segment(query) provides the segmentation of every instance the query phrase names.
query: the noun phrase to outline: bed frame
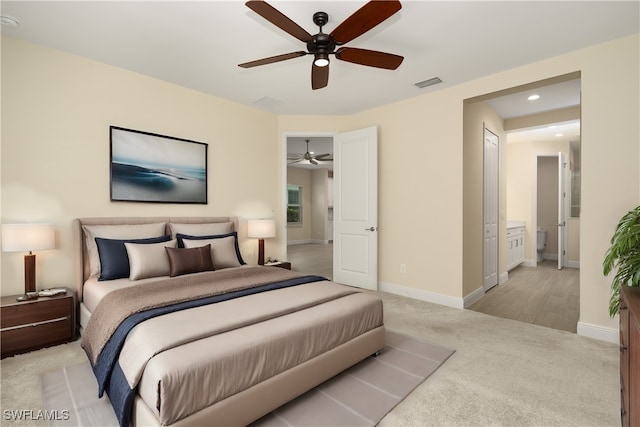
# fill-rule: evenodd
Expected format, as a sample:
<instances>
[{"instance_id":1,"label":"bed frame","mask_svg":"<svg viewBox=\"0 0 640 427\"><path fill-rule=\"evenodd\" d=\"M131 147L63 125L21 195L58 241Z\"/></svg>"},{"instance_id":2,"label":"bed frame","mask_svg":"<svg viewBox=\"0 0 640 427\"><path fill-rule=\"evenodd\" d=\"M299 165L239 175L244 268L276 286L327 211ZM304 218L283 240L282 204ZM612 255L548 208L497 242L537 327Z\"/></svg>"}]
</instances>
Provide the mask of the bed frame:
<instances>
[{"instance_id":1,"label":"bed frame","mask_svg":"<svg viewBox=\"0 0 640 427\"><path fill-rule=\"evenodd\" d=\"M173 426L191 426L210 425L243 426L247 425L378 351L384 346L385 334L384 326L380 326L310 360L210 406L176 422ZM78 319L91 313L83 313L82 294L83 284L89 276L89 263L82 225L113 225L154 223L158 222L195 223L233 222L240 243L246 238L246 221L236 217L111 217L95 218L81 218L74 220L74 229L76 241L77 271L76 291L78 304ZM159 422L154 413L138 395L134 401L131 421L133 426L160 426Z\"/></svg>"}]
</instances>

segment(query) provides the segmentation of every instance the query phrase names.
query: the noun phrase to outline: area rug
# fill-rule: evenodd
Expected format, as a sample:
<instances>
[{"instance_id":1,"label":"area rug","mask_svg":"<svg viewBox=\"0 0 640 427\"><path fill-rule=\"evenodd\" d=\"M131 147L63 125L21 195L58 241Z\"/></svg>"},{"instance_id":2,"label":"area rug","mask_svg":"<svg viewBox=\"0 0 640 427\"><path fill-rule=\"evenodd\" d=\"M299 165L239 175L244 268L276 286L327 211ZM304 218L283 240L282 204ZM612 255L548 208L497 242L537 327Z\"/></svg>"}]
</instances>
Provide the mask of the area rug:
<instances>
[{"instance_id":1,"label":"area rug","mask_svg":"<svg viewBox=\"0 0 640 427\"><path fill-rule=\"evenodd\" d=\"M387 330L385 346L377 357L370 357L253 423L251 427L290 426L351 426L374 426L414 389L440 367L455 351L437 345ZM107 396L97 399L97 385L89 364L85 362L41 375L44 408L51 420L51 426L118 426L117 422Z\"/></svg>"}]
</instances>

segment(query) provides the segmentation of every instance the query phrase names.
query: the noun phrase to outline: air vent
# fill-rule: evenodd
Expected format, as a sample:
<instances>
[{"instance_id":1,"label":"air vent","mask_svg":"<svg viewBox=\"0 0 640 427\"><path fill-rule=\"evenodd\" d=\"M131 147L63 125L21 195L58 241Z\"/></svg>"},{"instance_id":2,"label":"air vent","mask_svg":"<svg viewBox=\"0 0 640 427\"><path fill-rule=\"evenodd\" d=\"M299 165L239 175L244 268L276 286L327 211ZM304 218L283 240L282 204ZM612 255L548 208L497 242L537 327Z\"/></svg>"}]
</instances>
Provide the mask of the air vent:
<instances>
[{"instance_id":1,"label":"air vent","mask_svg":"<svg viewBox=\"0 0 640 427\"><path fill-rule=\"evenodd\" d=\"M272 109L274 108L282 103L282 101L266 96L262 98L261 98L256 101L254 101L254 104L261 106L268 109Z\"/></svg>"},{"instance_id":2,"label":"air vent","mask_svg":"<svg viewBox=\"0 0 640 427\"><path fill-rule=\"evenodd\" d=\"M437 84L442 83L442 80L438 77L434 77L414 84L419 88L424 88L433 85Z\"/></svg>"}]
</instances>

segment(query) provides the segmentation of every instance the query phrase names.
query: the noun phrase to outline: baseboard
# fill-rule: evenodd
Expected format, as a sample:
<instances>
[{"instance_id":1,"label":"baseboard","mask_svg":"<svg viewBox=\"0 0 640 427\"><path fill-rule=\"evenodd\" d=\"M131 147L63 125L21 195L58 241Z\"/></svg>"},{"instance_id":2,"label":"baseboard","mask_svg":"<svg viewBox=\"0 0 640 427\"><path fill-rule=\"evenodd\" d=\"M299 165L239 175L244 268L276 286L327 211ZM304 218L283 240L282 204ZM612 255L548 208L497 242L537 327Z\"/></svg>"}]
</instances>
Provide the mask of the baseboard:
<instances>
[{"instance_id":1,"label":"baseboard","mask_svg":"<svg viewBox=\"0 0 640 427\"><path fill-rule=\"evenodd\" d=\"M502 284L505 283L508 279L508 272L505 272L499 275L499 279L498 284Z\"/></svg>"},{"instance_id":2,"label":"baseboard","mask_svg":"<svg viewBox=\"0 0 640 427\"><path fill-rule=\"evenodd\" d=\"M602 326L595 325L582 322L578 322L577 327L577 333L578 335L587 337L616 344L619 344L619 331L618 329L602 327Z\"/></svg>"},{"instance_id":3,"label":"baseboard","mask_svg":"<svg viewBox=\"0 0 640 427\"><path fill-rule=\"evenodd\" d=\"M574 268L579 269L580 267L580 261L567 261L567 265L566 266L570 268Z\"/></svg>"},{"instance_id":4,"label":"baseboard","mask_svg":"<svg viewBox=\"0 0 640 427\"><path fill-rule=\"evenodd\" d=\"M481 299L485 294L484 288L483 287L479 287L474 291L464 297L463 300L464 308L466 308L470 306L474 303Z\"/></svg>"},{"instance_id":5,"label":"baseboard","mask_svg":"<svg viewBox=\"0 0 640 427\"><path fill-rule=\"evenodd\" d=\"M431 292L384 282L378 282L378 288L380 291L411 298L423 301L460 309L463 309L465 304L463 299Z\"/></svg>"},{"instance_id":6,"label":"baseboard","mask_svg":"<svg viewBox=\"0 0 640 427\"><path fill-rule=\"evenodd\" d=\"M537 265L537 261L535 260L531 260L525 259L521 265L528 267L536 267Z\"/></svg>"},{"instance_id":7,"label":"baseboard","mask_svg":"<svg viewBox=\"0 0 640 427\"><path fill-rule=\"evenodd\" d=\"M287 245L292 245L309 244L314 242L311 240L289 240L291 241L287 241Z\"/></svg>"}]
</instances>

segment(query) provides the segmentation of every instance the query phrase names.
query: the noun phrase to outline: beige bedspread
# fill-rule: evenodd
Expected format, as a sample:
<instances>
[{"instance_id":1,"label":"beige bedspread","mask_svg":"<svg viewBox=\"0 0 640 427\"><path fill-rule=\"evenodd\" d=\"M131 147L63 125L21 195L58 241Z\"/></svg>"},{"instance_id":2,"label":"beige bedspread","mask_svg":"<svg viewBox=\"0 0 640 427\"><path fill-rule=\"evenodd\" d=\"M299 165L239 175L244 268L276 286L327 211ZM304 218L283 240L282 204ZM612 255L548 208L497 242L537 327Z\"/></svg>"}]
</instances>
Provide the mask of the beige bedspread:
<instances>
[{"instance_id":1,"label":"beige bedspread","mask_svg":"<svg viewBox=\"0 0 640 427\"><path fill-rule=\"evenodd\" d=\"M285 269L259 266L245 266L239 267L188 275L145 283L132 287L114 291L105 296L92 315L83 335L82 346L92 363L95 363L100 352L120 323L126 318L132 314L171 303L177 303L225 293L298 277L300 275Z\"/></svg>"},{"instance_id":2,"label":"beige bedspread","mask_svg":"<svg viewBox=\"0 0 640 427\"><path fill-rule=\"evenodd\" d=\"M376 295L327 281L321 281L257 293L216 303L173 312L144 321L130 330L117 361L129 385L155 414L161 425L168 425L314 358L384 324L382 302ZM246 266L160 280L114 291L106 295L93 313L84 334L82 345L93 362L121 322L131 314L177 302L187 301L300 277L298 273L275 267Z\"/></svg>"},{"instance_id":3,"label":"beige bedspread","mask_svg":"<svg viewBox=\"0 0 640 427\"><path fill-rule=\"evenodd\" d=\"M127 379L134 382L139 378L138 393L155 414L162 425L168 425L341 345L364 333L382 325L382 303L378 297L330 282L318 282L256 294L195 309L181 311L147 321L135 328L129 336L119 360Z\"/></svg>"}]
</instances>

